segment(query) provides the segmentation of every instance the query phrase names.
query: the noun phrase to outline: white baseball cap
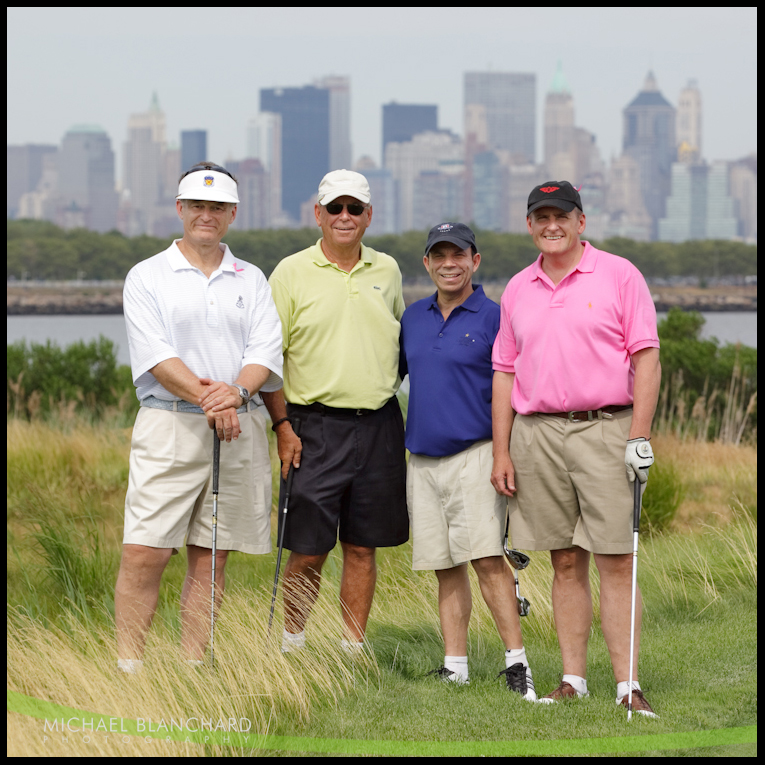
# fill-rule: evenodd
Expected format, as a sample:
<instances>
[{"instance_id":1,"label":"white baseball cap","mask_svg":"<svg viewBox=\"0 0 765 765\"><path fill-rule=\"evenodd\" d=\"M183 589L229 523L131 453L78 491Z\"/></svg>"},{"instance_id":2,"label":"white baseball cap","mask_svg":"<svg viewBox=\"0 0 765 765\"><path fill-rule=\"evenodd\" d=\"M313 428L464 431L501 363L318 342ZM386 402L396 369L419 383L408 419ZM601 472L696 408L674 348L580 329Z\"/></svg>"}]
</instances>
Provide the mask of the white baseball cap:
<instances>
[{"instance_id":1,"label":"white baseball cap","mask_svg":"<svg viewBox=\"0 0 765 765\"><path fill-rule=\"evenodd\" d=\"M181 178L176 199L217 201L238 204L239 200L237 193L237 182L227 173L216 170L203 168L189 173Z\"/></svg>"},{"instance_id":2,"label":"white baseball cap","mask_svg":"<svg viewBox=\"0 0 765 765\"><path fill-rule=\"evenodd\" d=\"M341 196L350 196L365 204L369 204L371 199L370 189L367 179L359 173L342 169L329 172L324 176L319 186L317 198L318 203L325 206Z\"/></svg>"}]
</instances>

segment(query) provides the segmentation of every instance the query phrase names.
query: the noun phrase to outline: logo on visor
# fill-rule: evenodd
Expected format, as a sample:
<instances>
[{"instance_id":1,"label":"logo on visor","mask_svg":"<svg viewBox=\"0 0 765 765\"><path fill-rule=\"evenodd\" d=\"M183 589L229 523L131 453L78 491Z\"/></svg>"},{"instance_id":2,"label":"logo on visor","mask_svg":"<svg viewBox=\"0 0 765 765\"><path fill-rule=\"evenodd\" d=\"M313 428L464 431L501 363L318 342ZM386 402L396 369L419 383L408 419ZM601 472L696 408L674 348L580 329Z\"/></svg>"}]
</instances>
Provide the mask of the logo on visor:
<instances>
[{"instance_id":1,"label":"logo on visor","mask_svg":"<svg viewBox=\"0 0 765 765\"><path fill-rule=\"evenodd\" d=\"M204 183L206 187L212 187L214 184L214 177L210 175L204 177Z\"/></svg>"},{"instance_id":2,"label":"logo on visor","mask_svg":"<svg viewBox=\"0 0 765 765\"><path fill-rule=\"evenodd\" d=\"M545 193L551 193L551 192L559 190L560 187L554 186L550 186L541 188L539 190Z\"/></svg>"},{"instance_id":3,"label":"logo on visor","mask_svg":"<svg viewBox=\"0 0 765 765\"><path fill-rule=\"evenodd\" d=\"M442 232L451 230L453 228L452 224L448 223L445 223L438 227L438 231Z\"/></svg>"}]
</instances>

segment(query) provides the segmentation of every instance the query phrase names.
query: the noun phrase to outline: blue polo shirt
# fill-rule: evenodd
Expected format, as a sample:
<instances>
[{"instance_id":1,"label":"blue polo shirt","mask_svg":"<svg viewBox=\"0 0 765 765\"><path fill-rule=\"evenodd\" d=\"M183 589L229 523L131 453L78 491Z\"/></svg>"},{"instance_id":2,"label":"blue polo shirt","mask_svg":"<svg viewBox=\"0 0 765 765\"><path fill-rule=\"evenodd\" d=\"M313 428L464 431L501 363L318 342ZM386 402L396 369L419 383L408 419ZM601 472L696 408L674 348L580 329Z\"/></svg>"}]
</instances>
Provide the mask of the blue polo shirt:
<instances>
[{"instance_id":1,"label":"blue polo shirt","mask_svg":"<svg viewBox=\"0 0 765 765\"><path fill-rule=\"evenodd\" d=\"M474 292L464 303L453 310L445 322L437 303L437 293L414 303L406 309L401 320L400 366L401 378L408 372L410 379L410 387L406 431L406 447L412 453L435 457L451 455L465 450L477 441L491 439L492 347L500 325L500 306L486 297L481 285L473 285Z\"/></svg>"}]
</instances>

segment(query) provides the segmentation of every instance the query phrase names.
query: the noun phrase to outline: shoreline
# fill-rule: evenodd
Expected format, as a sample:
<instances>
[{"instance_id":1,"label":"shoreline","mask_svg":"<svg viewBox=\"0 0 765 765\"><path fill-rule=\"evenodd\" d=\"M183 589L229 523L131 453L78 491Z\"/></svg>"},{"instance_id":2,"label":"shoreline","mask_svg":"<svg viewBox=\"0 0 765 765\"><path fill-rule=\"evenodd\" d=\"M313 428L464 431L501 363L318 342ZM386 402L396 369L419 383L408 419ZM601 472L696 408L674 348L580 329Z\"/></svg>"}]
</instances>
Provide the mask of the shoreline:
<instances>
[{"instance_id":1,"label":"shoreline","mask_svg":"<svg viewBox=\"0 0 765 765\"><path fill-rule=\"evenodd\" d=\"M122 314L122 286L71 286L59 284L55 286L27 286L7 285L7 316L36 315L109 315ZM674 306L687 311L714 312L757 312L757 289L756 285L743 286L689 287L649 287L657 312L666 312ZM432 284L421 283L405 284L403 290L406 305L433 294L434 288ZM488 283L483 285L487 296L497 303L500 299L506 284Z\"/></svg>"}]
</instances>

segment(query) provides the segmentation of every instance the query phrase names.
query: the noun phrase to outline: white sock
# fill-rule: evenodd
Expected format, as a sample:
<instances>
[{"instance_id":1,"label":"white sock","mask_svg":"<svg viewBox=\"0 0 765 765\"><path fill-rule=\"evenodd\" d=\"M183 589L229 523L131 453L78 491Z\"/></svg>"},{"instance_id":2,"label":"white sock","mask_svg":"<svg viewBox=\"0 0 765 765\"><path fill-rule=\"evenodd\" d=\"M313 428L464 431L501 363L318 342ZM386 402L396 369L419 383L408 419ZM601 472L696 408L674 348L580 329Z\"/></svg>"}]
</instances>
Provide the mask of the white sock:
<instances>
[{"instance_id":1,"label":"white sock","mask_svg":"<svg viewBox=\"0 0 765 765\"><path fill-rule=\"evenodd\" d=\"M450 656L446 655L444 661L445 668L455 673L456 677L448 678L452 681L465 683L469 680L468 665L468 656Z\"/></svg>"},{"instance_id":2,"label":"white sock","mask_svg":"<svg viewBox=\"0 0 765 765\"><path fill-rule=\"evenodd\" d=\"M621 701L624 696L628 695L630 686L629 681L624 681L617 684L617 701ZM633 679L632 684L632 690L641 690L639 682Z\"/></svg>"},{"instance_id":3,"label":"white sock","mask_svg":"<svg viewBox=\"0 0 765 765\"><path fill-rule=\"evenodd\" d=\"M340 643L340 648L349 653L354 654L363 652L364 646L364 641L350 641L346 639L342 639Z\"/></svg>"},{"instance_id":4,"label":"white sock","mask_svg":"<svg viewBox=\"0 0 765 765\"><path fill-rule=\"evenodd\" d=\"M562 678L563 682L567 682L576 690L579 695L587 695L587 682L585 678L574 675L564 674Z\"/></svg>"},{"instance_id":5,"label":"white sock","mask_svg":"<svg viewBox=\"0 0 765 765\"><path fill-rule=\"evenodd\" d=\"M281 652L286 653L299 650L305 648L305 631L296 634L290 633L285 629L283 631Z\"/></svg>"},{"instance_id":6,"label":"white sock","mask_svg":"<svg viewBox=\"0 0 765 765\"><path fill-rule=\"evenodd\" d=\"M518 649L509 649L505 651L505 657L506 669L520 662L527 667L529 666L525 651L525 647Z\"/></svg>"},{"instance_id":7,"label":"white sock","mask_svg":"<svg viewBox=\"0 0 765 765\"><path fill-rule=\"evenodd\" d=\"M143 660L137 659L118 659L117 666L119 671L128 674L137 674L143 670L144 664Z\"/></svg>"},{"instance_id":8,"label":"white sock","mask_svg":"<svg viewBox=\"0 0 765 765\"><path fill-rule=\"evenodd\" d=\"M193 668L200 667L204 666L205 663L204 660L187 659L186 662L188 666Z\"/></svg>"}]
</instances>

